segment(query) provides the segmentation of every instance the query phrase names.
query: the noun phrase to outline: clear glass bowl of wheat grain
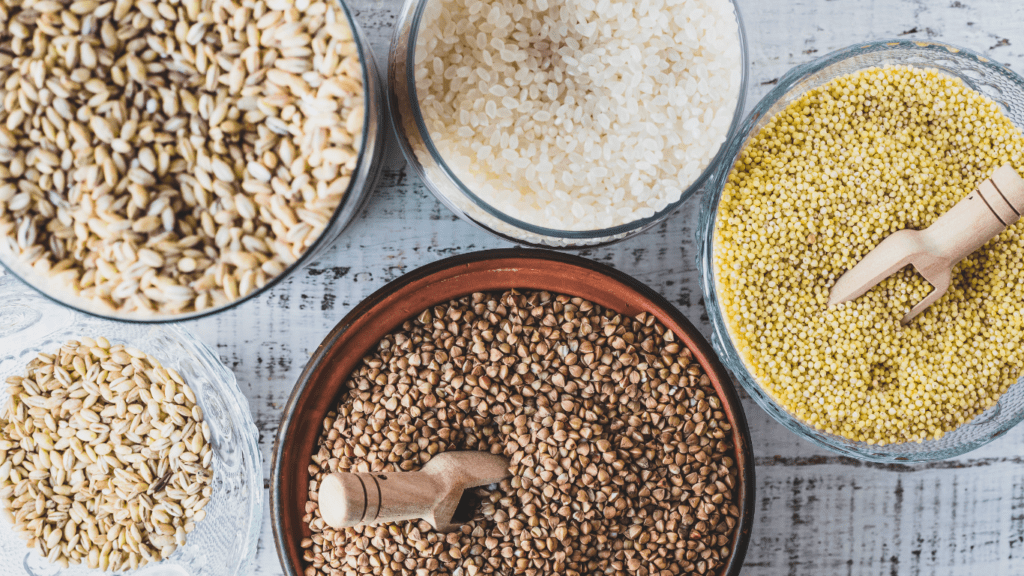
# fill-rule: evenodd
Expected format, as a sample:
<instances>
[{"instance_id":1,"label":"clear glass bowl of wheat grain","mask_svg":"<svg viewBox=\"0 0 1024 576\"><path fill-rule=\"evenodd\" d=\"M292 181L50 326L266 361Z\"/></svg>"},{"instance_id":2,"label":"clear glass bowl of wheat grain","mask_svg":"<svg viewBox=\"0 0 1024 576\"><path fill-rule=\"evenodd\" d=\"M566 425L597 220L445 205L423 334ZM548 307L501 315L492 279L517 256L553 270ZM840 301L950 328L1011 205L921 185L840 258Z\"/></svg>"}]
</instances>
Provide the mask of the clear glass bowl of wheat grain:
<instances>
[{"instance_id":1,"label":"clear glass bowl of wheat grain","mask_svg":"<svg viewBox=\"0 0 1024 576\"><path fill-rule=\"evenodd\" d=\"M0 280L0 381L12 375L24 375L28 363L39 352L53 353L65 342L82 338L104 336L113 344L131 345L160 360L163 365L177 370L195 394L211 433L213 479L210 502L203 508L207 515L187 537L187 542L166 560L146 565L133 572L145 576L249 575L256 552L262 518L263 502L262 460L258 447L258 433L234 376L218 359L212 350L186 329L175 325L128 324L93 317L52 302L7 274ZM5 520L0 520L0 565L4 574L15 576L72 576L101 573L80 563L65 569L49 563L34 549L30 549ZM0 406L8 402L7 385L0 386Z\"/></svg>"}]
</instances>

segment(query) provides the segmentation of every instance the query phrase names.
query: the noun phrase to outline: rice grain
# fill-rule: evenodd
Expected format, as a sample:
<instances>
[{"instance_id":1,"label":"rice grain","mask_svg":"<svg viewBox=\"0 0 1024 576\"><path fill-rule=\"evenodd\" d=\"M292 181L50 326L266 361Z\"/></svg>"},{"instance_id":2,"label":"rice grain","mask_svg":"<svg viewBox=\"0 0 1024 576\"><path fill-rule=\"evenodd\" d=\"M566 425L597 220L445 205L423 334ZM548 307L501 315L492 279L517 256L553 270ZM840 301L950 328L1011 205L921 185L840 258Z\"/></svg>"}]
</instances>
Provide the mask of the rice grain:
<instances>
[{"instance_id":1,"label":"rice grain","mask_svg":"<svg viewBox=\"0 0 1024 576\"><path fill-rule=\"evenodd\" d=\"M699 177L725 141L738 100L741 80L741 53L735 9L729 0L706 0L681 2L609 0L595 1L546 0L437 0L427 5L417 39L416 90L426 125L441 155L470 190L506 215L539 226L561 230L595 230L620 225L651 216L680 199L683 192ZM499 228L520 237L522 230Z\"/></svg>"}]
</instances>

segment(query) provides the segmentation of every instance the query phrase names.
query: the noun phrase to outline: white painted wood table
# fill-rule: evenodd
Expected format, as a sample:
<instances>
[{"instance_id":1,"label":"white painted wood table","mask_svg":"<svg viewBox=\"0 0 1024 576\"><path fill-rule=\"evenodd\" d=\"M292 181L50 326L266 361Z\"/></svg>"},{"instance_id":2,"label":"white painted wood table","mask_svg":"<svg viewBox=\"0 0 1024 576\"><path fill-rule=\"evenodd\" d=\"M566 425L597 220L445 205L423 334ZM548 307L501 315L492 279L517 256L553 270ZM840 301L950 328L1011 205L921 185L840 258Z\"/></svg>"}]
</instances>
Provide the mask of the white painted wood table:
<instances>
[{"instance_id":1,"label":"white painted wood table","mask_svg":"<svg viewBox=\"0 0 1024 576\"><path fill-rule=\"evenodd\" d=\"M745 576L866 576L883 575L1024 576L1024 426L986 447L953 461L899 466L872 465L837 456L794 436L747 399L745 403L757 457L756 521L746 561ZM283 407L306 360L330 329L356 304L385 283L420 266L450 255L510 245L455 218L427 191L391 145L382 180L362 214L330 251L264 296L218 316L189 323L236 374L261 433L267 486L271 450ZM840 48L869 39L900 37L943 40L977 50L1024 71L1024 0L739 0L749 39L752 62L748 106L752 107L788 69ZM629 273L664 295L707 334L709 329L697 280L694 237L699 198L693 198L675 215L655 229L623 243L580 253ZM351 0L356 18L371 41L383 69L393 27L403 0ZM269 506L266 507L255 574L282 574L270 527Z\"/></svg>"}]
</instances>

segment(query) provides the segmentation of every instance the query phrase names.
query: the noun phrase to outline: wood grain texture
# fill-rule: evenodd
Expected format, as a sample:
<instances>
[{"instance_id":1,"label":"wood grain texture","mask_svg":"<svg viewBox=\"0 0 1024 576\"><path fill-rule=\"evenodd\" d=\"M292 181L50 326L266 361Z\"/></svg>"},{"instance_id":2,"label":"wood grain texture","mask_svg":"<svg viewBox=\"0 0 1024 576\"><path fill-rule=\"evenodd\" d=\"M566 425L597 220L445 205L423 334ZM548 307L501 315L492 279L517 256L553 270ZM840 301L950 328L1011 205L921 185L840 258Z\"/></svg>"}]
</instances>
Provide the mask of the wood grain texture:
<instances>
[{"instance_id":1,"label":"wood grain texture","mask_svg":"<svg viewBox=\"0 0 1024 576\"><path fill-rule=\"evenodd\" d=\"M892 575L963 576L1016 576L1024 573L1024 426L968 456L942 463L899 466L869 465L834 455L797 438L749 401L745 403L757 454L758 500L755 529L747 557L746 576L888 576ZM426 191L392 146L382 180L362 214L330 251L264 296L219 316L189 323L236 374L260 429L268 482L270 452L282 409L303 364L332 326L365 296L401 274L449 255L510 245L458 220ZM1024 2L1017 0L739 0L749 37L752 65L747 107L752 107L788 69L829 52L865 40L895 37L938 39L976 49L1019 70L1024 69ZM694 197L671 219L641 236L610 247L580 252L584 256L609 264L638 278L671 300L707 334L708 326L696 275L694 237L699 200ZM357 20L370 38L382 68L401 0L350 0ZM269 576L282 574L272 539L267 508L255 573Z\"/></svg>"}]
</instances>

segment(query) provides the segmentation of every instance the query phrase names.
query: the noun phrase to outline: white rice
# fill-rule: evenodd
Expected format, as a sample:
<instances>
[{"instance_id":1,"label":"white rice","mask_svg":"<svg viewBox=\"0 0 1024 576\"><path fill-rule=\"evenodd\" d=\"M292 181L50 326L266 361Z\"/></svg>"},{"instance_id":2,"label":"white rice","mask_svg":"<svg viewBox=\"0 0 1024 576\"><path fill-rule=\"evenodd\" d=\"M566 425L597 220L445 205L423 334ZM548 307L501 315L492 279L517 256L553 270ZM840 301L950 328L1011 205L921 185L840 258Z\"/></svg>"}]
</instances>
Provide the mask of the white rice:
<instances>
[{"instance_id":1,"label":"white rice","mask_svg":"<svg viewBox=\"0 0 1024 576\"><path fill-rule=\"evenodd\" d=\"M460 180L485 201L510 216L538 226L569 231L604 229L649 217L673 203L698 178L725 141L739 95L741 76L741 54L737 21L732 2L724 0L435 0L427 6L417 40L416 82L419 102L433 142Z\"/></svg>"}]
</instances>

